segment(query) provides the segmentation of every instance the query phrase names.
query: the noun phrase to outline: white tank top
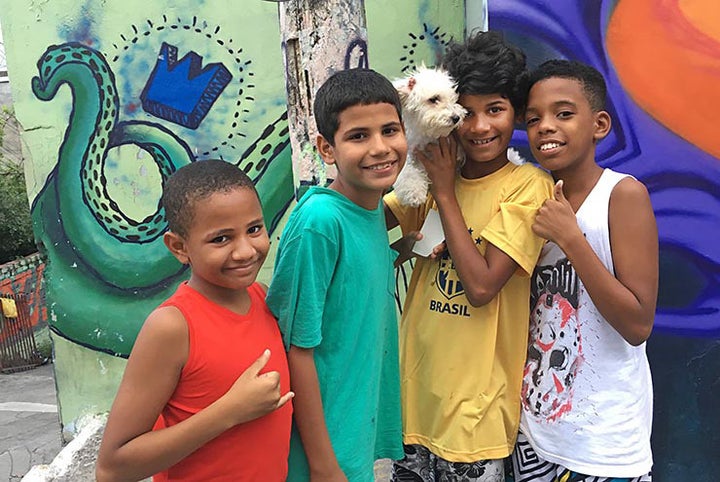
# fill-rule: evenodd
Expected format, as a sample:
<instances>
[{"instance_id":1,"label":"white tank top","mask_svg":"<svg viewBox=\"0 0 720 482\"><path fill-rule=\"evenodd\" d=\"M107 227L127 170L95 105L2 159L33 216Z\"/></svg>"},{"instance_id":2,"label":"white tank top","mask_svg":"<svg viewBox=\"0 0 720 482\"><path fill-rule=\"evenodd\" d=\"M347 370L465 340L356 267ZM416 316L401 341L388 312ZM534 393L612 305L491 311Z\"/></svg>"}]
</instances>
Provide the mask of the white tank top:
<instances>
[{"instance_id":1,"label":"white tank top","mask_svg":"<svg viewBox=\"0 0 720 482\"><path fill-rule=\"evenodd\" d=\"M543 249L532 279L530 337L527 362L523 380L521 429L539 456L574 471L589 475L611 477L635 477L648 473L652 466L650 442L653 394L651 376L644 343L636 347L629 344L599 313L564 253L554 243L548 242ZM606 268L614 274L608 219L610 194L617 183L628 176L606 169L575 215L577 221L588 242Z\"/></svg>"}]
</instances>

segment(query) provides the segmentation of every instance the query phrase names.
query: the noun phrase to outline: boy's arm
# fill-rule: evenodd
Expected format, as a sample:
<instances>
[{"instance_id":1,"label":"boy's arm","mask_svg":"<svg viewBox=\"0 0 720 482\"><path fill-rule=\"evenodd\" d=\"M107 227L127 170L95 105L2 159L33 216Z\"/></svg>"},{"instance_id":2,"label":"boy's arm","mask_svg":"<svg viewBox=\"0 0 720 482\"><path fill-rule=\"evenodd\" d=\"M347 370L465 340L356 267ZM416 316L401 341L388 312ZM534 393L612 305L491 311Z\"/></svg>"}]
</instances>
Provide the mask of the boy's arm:
<instances>
[{"instance_id":1,"label":"boy's arm","mask_svg":"<svg viewBox=\"0 0 720 482\"><path fill-rule=\"evenodd\" d=\"M325 419L317 371L314 359L314 348L322 343L323 314L327 307L327 294L334 275L336 262L339 258L338 227L333 217L324 215L325 210L313 211L300 212L286 227L279 248L272 280L267 298L268 306L276 317L288 352L288 362L291 388L296 394L293 404L293 418L301 438L308 463L312 482L323 481L347 481L339 465L331 443Z\"/></svg>"},{"instance_id":2,"label":"boy's arm","mask_svg":"<svg viewBox=\"0 0 720 482\"><path fill-rule=\"evenodd\" d=\"M316 368L314 361L314 350L302 348L291 345L288 355L288 361L292 388L296 394L294 401L294 419L302 441L310 470L311 481L348 481L337 461L329 436L325 421Z\"/></svg>"},{"instance_id":3,"label":"boy's arm","mask_svg":"<svg viewBox=\"0 0 720 482\"><path fill-rule=\"evenodd\" d=\"M555 200L548 200L538 214L534 231L539 235L553 241L564 251L600 313L628 343L637 347L648 338L652 330L658 287L658 237L654 214L646 188L643 184L631 178L625 178L616 185L610 197L609 216L610 239L615 275L607 270L590 246L579 228L573 211L562 191L562 180L555 187Z\"/></svg>"},{"instance_id":4,"label":"boy's arm","mask_svg":"<svg viewBox=\"0 0 720 482\"><path fill-rule=\"evenodd\" d=\"M386 202L384 200L383 204L387 230L389 231L393 229L399 225L399 221Z\"/></svg>"},{"instance_id":5,"label":"boy's arm","mask_svg":"<svg viewBox=\"0 0 720 482\"><path fill-rule=\"evenodd\" d=\"M151 431L160 413L175 389L188 355L188 330L184 319L176 308L164 307L151 313L139 334L130 357L106 426L96 468L98 482L111 481L139 480L159 472L175 464L212 439L233 426L259 417L280 407L292 397L291 393L279 396L279 376L276 371L258 375L270 357L267 351L241 375L230 390L222 397L205 409L176 425L156 431Z\"/></svg>"},{"instance_id":6,"label":"boy's arm","mask_svg":"<svg viewBox=\"0 0 720 482\"><path fill-rule=\"evenodd\" d=\"M422 234L418 231L413 230L404 235L389 246L399 253L394 262L394 267L398 267L408 260L417 256L412 250L416 242L422 239ZM399 221L394 213L390 208L386 201L383 202L387 230L389 231L400 225ZM447 248L443 242L434 248L432 253L428 257L433 260Z\"/></svg>"},{"instance_id":7,"label":"boy's arm","mask_svg":"<svg viewBox=\"0 0 720 482\"><path fill-rule=\"evenodd\" d=\"M416 157L422 162L432 182L431 191L437 205L445 235L446 246L452 257L455 269L463 285L467 299L474 306L482 306L491 301L507 282L518 268L518 262L489 242L484 256L478 251L475 242L469 232L455 194L456 162L457 145L453 138L441 138L437 145L432 144L427 146L427 154L420 151L415 152Z\"/></svg>"},{"instance_id":8,"label":"boy's arm","mask_svg":"<svg viewBox=\"0 0 720 482\"><path fill-rule=\"evenodd\" d=\"M398 256L395 260L394 265L396 268L401 265L406 261L415 256L412 252L412 247L414 243L418 238L419 233L415 231L403 236L389 246L398 252ZM390 231L398 226L399 226L399 221L386 202L384 200L383 204L387 230Z\"/></svg>"}]
</instances>

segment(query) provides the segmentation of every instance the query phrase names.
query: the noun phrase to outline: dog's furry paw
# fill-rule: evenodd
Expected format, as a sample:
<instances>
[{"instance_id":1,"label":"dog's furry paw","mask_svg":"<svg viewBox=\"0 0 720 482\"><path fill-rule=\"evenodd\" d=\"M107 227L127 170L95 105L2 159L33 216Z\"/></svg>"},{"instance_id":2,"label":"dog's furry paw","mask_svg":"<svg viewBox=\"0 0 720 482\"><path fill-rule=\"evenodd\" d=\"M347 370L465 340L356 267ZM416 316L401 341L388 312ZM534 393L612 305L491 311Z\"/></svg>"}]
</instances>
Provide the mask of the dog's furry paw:
<instances>
[{"instance_id":1,"label":"dog's furry paw","mask_svg":"<svg viewBox=\"0 0 720 482\"><path fill-rule=\"evenodd\" d=\"M417 162L408 157L408 161L400 173L394 185L394 191L401 204L408 206L416 207L424 203L426 200L429 188L429 179L423 168L417 166Z\"/></svg>"}]
</instances>

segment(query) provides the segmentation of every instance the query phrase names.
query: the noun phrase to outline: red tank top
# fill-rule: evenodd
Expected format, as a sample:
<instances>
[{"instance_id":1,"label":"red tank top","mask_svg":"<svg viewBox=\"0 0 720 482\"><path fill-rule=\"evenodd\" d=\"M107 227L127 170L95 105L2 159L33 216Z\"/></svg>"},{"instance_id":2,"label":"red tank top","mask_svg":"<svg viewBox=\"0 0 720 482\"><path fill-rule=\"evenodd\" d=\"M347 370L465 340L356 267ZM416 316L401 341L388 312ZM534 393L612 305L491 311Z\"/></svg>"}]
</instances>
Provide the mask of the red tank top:
<instances>
[{"instance_id":1,"label":"red tank top","mask_svg":"<svg viewBox=\"0 0 720 482\"><path fill-rule=\"evenodd\" d=\"M271 357L262 372L276 371L280 374L281 394L289 391L289 373L286 355L277 323L267 306L263 289L256 282L248 288L251 300L251 307L246 315L239 315L210 301L183 282L163 306L173 306L179 309L187 322L189 337L189 355L175 390L156 423L154 429L175 425L203 409L227 392L237 379L268 347L271 351ZM175 481L286 481L292 411L291 402L260 418L234 427L209 442L169 469L154 476L154 482Z\"/></svg>"}]
</instances>

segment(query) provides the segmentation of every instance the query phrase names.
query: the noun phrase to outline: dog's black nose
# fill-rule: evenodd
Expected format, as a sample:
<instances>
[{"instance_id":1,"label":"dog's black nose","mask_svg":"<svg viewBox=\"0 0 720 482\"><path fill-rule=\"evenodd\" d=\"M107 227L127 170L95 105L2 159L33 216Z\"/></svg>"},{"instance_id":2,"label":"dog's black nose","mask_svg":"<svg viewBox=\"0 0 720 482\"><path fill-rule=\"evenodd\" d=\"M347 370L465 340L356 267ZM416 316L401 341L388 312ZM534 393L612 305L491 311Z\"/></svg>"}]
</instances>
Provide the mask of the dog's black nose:
<instances>
[{"instance_id":1,"label":"dog's black nose","mask_svg":"<svg viewBox=\"0 0 720 482\"><path fill-rule=\"evenodd\" d=\"M460 119L460 116L456 115L453 115L451 119L453 123L454 124L458 123Z\"/></svg>"}]
</instances>

